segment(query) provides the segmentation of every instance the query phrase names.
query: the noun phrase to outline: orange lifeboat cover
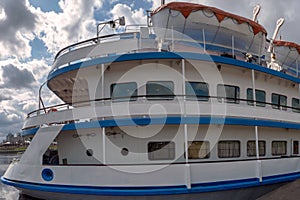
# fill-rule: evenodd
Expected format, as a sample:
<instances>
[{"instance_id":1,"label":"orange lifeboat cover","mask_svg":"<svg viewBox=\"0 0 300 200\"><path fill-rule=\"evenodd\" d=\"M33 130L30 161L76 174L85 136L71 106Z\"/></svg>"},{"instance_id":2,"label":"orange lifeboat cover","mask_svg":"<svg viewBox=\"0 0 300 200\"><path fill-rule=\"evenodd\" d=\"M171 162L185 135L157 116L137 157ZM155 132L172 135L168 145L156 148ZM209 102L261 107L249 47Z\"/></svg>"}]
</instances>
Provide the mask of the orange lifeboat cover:
<instances>
[{"instance_id":1,"label":"orange lifeboat cover","mask_svg":"<svg viewBox=\"0 0 300 200\"><path fill-rule=\"evenodd\" d=\"M240 24L245 23L247 23L252 26L254 34L255 35L260 32L267 34L267 32L263 26L249 19L227 12L224 11L214 7L205 6L200 4L189 3L185 2L172 2L167 4L166 4L153 11L153 15L166 8L173 10L179 11L185 18L189 18L188 17L192 12L200 10L208 10L212 11L215 15L219 22L222 22L226 17L234 19Z\"/></svg>"}]
</instances>

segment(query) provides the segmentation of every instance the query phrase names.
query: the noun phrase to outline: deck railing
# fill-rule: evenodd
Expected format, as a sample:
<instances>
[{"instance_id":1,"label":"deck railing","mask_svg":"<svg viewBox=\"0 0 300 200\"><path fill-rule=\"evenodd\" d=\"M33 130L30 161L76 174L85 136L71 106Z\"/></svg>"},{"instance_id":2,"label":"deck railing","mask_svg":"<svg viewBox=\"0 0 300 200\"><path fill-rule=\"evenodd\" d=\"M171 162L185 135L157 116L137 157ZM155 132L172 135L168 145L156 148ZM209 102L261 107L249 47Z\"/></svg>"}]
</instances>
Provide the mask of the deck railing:
<instances>
[{"instance_id":1,"label":"deck railing","mask_svg":"<svg viewBox=\"0 0 300 200\"><path fill-rule=\"evenodd\" d=\"M191 52L224 56L236 59L255 63L261 65L266 66L264 59L264 51L258 52L248 52L251 50L240 49L235 46L235 42L239 39L231 36L229 39L231 45L227 45L209 42L203 38L200 40L196 40L181 33L170 30L164 30L143 27L140 32L122 33L103 36L98 38L94 38L71 45L59 51L55 57L55 61L53 65L52 71L72 64L92 59L109 56L110 55L121 55L127 53L133 53L149 51ZM247 57L246 54L251 55L251 58ZM128 46L126 42L131 43Z\"/></svg>"},{"instance_id":2,"label":"deck railing","mask_svg":"<svg viewBox=\"0 0 300 200\"><path fill-rule=\"evenodd\" d=\"M38 109L29 113L26 118L30 118L36 116L58 111L70 110L76 108L76 107L89 106L93 103L100 103L104 105L107 104L131 102L147 102L168 101L193 101L213 103L228 104L234 104L238 105L243 103L250 107L256 107L268 109L281 110L287 112L300 113L300 107L294 107L271 103L270 102L256 101L248 99L233 98L216 96L208 96L186 95L141 95L137 96L130 96L115 98L104 98L85 101L81 101L75 102L71 104L60 104Z\"/></svg>"}]
</instances>

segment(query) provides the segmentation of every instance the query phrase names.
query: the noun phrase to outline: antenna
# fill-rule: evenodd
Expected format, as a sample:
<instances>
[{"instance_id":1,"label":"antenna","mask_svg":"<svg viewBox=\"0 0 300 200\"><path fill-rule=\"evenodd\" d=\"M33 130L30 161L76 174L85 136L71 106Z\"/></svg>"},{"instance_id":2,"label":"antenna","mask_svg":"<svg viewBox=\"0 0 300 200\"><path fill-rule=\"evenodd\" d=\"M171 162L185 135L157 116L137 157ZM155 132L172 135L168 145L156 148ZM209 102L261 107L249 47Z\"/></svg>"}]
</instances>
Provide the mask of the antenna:
<instances>
[{"instance_id":1,"label":"antenna","mask_svg":"<svg viewBox=\"0 0 300 200\"><path fill-rule=\"evenodd\" d=\"M261 8L262 7L258 4L254 7L253 12L253 21L257 22L257 17L260 12Z\"/></svg>"}]
</instances>

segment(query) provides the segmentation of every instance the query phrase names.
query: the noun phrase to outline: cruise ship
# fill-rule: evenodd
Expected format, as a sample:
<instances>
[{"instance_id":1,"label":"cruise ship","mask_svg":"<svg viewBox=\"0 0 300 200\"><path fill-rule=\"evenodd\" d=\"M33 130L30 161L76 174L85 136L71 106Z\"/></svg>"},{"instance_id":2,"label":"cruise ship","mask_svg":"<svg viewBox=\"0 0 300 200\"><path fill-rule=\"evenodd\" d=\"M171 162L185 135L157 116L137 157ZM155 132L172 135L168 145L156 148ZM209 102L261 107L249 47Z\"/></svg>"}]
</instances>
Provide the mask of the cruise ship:
<instances>
[{"instance_id":1,"label":"cruise ship","mask_svg":"<svg viewBox=\"0 0 300 200\"><path fill-rule=\"evenodd\" d=\"M13 161L1 179L3 183L17 188L23 194L42 199L65 199L158 200L173 198L177 200L194 199L255 199L284 184L300 178L300 158L299 152L300 130L300 93L299 64L300 46L292 42L278 40L277 35L285 20L279 18L272 38L268 38L266 29L257 22L260 6L255 7L252 20L216 8L198 4L183 2L173 2L166 4L162 0L162 6L148 13L145 25L126 25L124 17L101 23L97 26L97 33L95 37L66 47L57 53L46 81L39 89L39 108L28 114L23 127L23 135L32 138L31 144L21 158ZM59 105L45 106L43 100L43 90L46 85L63 103ZM113 28L120 26L113 34L103 35L101 31L107 25Z\"/></svg>"}]
</instances>

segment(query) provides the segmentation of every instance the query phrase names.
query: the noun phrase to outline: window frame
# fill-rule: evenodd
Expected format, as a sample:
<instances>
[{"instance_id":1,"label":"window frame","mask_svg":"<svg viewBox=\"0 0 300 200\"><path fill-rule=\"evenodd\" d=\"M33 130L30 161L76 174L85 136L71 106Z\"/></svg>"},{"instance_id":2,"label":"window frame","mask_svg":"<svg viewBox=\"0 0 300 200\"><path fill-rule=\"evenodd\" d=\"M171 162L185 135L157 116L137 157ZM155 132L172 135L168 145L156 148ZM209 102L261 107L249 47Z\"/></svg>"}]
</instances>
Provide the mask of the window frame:
<instances>
[{"instance_id":1,"label":"window frame","mask_svg":"<svg viewBox=\"0 0 300 200\"><path fill-rule=\"evenodd\" d=\"M147 100L173 100L175 97L175 85L173 81L147 81L146 84L146 96ZM172 94L149 94L149 88L148 88L150 84L160 85L164 85L162 84L158 84L160 83L171 83L171 88L172 86L171 90ZM168 88L170 91L170 88L166 87L164 88Z\"/></svg>"},{"instance_id":2,"label":"window frame","mask_svg":"<svg viewBox=\"0 0 300 200\"><path fill-rule=\"evenodd\" d=\"M271 148L272 157L273 156L286 156L287 154L287 143L288 145L287 141L281 140L283 141L272 141ZM284 143L285 145L285 153L284 154L282 153L278 153L274 152L274 148L273 150L274 146L274 143Z\"/></svg>"},{"instance_id":3,"label":"window frame","mask_svg":"<svg viewBox=\"0 0 300 200\"><path fill-rule=\"evenodd\" d=\"M241 156L241 142L238 140L220 140L218 143L218 148L217 146L218 150L217 148L218 152L218 158L224 159L233 158L240 158ZM220 150L220 144L223 143L231 143L229 142L233 143L237 143L238 145L238 151L238 155L234 155L235 154L235 152L231 153L234 154L231 156L225 156L227 155L223 156L221 155L221 150L225 150L226 152L226 150L233 151L237 151L237 150L223 149ZM230 154L230 151L229 153L227 152L226 154Z\"/></svg>"},{"instance_id":4,"label":"window frame","mask_svg":"<svg viewBox=\"0 0 300 200\"><path fill-rule=\"evenodd\" d=\"M261 107L266 107L266 92L263 90L261 90L255 89L256 105L256 106ZM247 88L247 92L246 90L247 96L247 104L250 106L254 106L253 90L253 88ZM258 92L261 92L264 96L264 101L258 101ZM251 97L248 95L251 95L252 99L248 97ZM249 100L251 101L248 101Z\"/></svg>"},{"instance_id":5,"label":"window frame","mask_svg":"<svg viewBox=\"0 0 300 200\"><path fill-rule=\"evenodd\" d=\"M297 140L293 140L292 142L293 148L292 146L293 152L292 154L295 155L299 155L299 141ZM295 144L296 143L298 144Z\"/></svg>"},{"instance_id":6,"label":"window frame","mask_svg":"<svg viewBox=\"0 0 300 200\"><path fill-rule=\"evenodd\" d=\"M239 104L240 102L240 87L233 85L222 84L218 84L217 87L217 98L220 103L221 103L225 102L223 103ZM228 97L227 95L226 88L234 88L234 98ZM225 95L220 95L221 91L223 91L224 89ZM220 90L221 88L222 86L222 90Z\"/></svg>"},{"instance_id":7,"label":"window frame","mask_svg":"<svg viewBox=\"0 0 300 200\"><path fill-rule=\"evenodd\" d=\"M247 143L247 157L256 157L256 141L254 140L248 140ZM262 140L260 140L258 141L259 145L259 156L263 157L266 156L266 141ZM254 149L250 149L252 151L254 151L254 154L250 154L249 152L249 143L254 143ZM262 148L263 153L261 153L261 148L260 144L263 143L263 150Z\"/></svg>"},{"instance_id":8,"label":"window frame","mask_svg":"<svg viewBox=\"0 0 300 200\"><path fill-rule=\"evenodd\" d=\"M210 97L209 88L209 84L205 82L190 81L186 81L185 84L185 91L187 99L191 100L195 100L193 99L200 101L209 101ZM207 93L207 95L198 95L195 90L193 86L195 84L200 84L204 86L205 84L207 92L206 90L205 93ZM189 87L195 92L191 93L188 94L189 88Z\"/></svg>"},{"instance_id":9,"label":"window frame","mask_svg":"<svg viewBox=\"0 0 300 200\"><path fill-rule=\"evenodd\" d=\"M114 101L135 101L137 100L138 90L138 86L137 82L124 82L120 83L112 83L110 86L110 98ZM125 85L127 84L134 84L135 86L135 90L133 92L134 95L128 96L120 96L116 97L113 95L114 91L114 87L120 85Z\"/></svg>"},{"instance_id":10,"label":"window frame","mask_svg":"<svg viewBox=\"0 0 300 200\"><path fill-rule=\"evenodd\" d=\"M197 140L193 141L188 141L188 159L191 160L198 160L209 159L210 157L210 142L208 141L202 141L204 140L200 141ZM191 146L195 143L201 143L200 148L196 149L190 149L194 146ZM194 156L189 153L192 151L197 151L198 157L192 157ZM205 154L205 156L200 156L200 152L201 153L200 151L205 151L205 153L201 155L204 155ZM201 145L205 144L204 148L202 148L203 146ZM186 156L184 153L184 158L186 158Z\"/></svg>"},{"instance_id":11,"label":"window frame","mask_svg":"<svg viewBox=\"0 0 300 200\"><path fill-rule=\"evenodd\" d=\"M166 160L164 161L170 160L174 160L176 156L176 147L175 142L171 141L150 141L149 143L148 141L147 148L148 160L153 161L161 161ZM167 151L169 157L160 157L162 152L160 151L163 149L168 151L168 153ZM150 150L152 144L156 144L161 145L161 148L158 147L158 148ZM169 151L171 150L173 150L173 152L171 152ZM158 155L158 157L156 158L154 157ZM171 156L170 157L170 152L171 154ZM166 147L168 148L165 148Z\"/></svg>"},{"instance_id":12,"label":"window frame","mask_svg":"<svg viewBox=\"0 0 300 200\"><path fill-rule=\"evenodd\" d=\"M300 99L296 98L292 98L292 104L291 102L292 107L292 111L298 113L300 113ZM299 105L295 106L295 103L293 102L298 101L297 105L298 104Z\"/></svg>"},{"instance_id":13,"label":"window frame","mask_svg":"<svg viewBox=\"0 0 300 200\"><path fill-rule=\"evenodd\" d=\"M287 96L281 94L273 93L271 95L272 108L275 109L283 110L287 110ZM278 100L277 98L277 103L273 103L275 102L273 100L275 96L277 96ZM285 100L285 105L281 104L282 102L282 98L286 99Z\"/></svg>"}]
</instances>

